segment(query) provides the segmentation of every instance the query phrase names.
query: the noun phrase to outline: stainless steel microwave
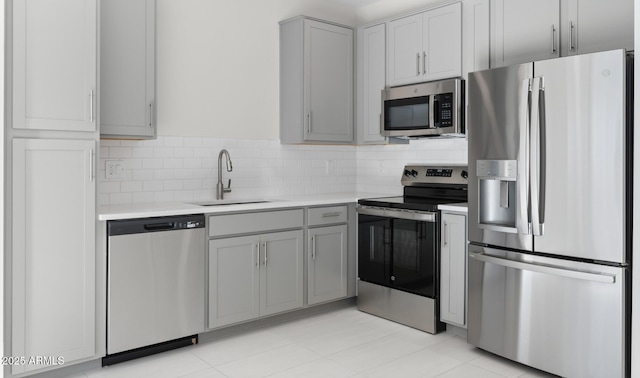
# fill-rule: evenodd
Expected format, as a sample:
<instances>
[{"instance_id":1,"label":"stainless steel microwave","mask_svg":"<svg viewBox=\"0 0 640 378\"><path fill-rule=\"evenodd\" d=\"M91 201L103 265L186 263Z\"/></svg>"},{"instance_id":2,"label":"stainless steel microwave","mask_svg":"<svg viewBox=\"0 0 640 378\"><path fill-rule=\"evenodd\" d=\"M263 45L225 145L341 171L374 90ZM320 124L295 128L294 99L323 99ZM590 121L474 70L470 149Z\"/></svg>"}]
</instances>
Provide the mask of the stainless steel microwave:
<instances>
[{"instance_id":1,"label":"stainless steel microwave","mask_svg":"<svg viewBox=\"0 0 640 378\"><path fill-rule=\"evenodd\" d=\"M382 92L381 134L384 136L399 137L434 136L448 134L461 135L465 133L463 112L464 84L463 79L449 79L403 86L386 88Z\"/></svg>"}]
</instances>

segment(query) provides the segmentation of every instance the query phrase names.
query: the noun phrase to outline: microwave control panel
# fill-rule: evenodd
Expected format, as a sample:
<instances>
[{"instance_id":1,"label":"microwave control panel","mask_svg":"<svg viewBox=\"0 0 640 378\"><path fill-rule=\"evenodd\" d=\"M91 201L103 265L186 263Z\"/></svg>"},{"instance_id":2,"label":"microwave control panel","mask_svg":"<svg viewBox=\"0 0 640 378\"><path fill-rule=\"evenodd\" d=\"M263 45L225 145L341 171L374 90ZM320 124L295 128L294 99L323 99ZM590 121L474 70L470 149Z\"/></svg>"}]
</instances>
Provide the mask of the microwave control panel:
<instances>
[{"instance_id":1,"label":"microwave control panel","mask_svg":"<svg viewBox=\"0 0 640 378\"><path fill-rule=\"evenodd\" d=\"M453 108L454 102L453 93L445 93L441 94L434 95L434 127L449 127L453 125Z\"/></svg>"}]
</instances>

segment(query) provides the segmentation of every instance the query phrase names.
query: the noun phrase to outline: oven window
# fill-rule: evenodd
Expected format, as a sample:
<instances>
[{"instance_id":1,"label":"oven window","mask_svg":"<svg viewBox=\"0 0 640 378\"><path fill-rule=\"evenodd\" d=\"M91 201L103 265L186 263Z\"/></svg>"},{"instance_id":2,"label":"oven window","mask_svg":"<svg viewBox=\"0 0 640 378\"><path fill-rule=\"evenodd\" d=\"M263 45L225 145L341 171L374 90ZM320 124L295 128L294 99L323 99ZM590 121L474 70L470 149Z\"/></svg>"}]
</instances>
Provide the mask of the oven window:
<instances>
[{"instance_id":1,"label":"oven window","mask_svg":"<svg viewBox=\"0 0 640 378\"><path fill-rule=\"evenodd\" d=\"M392 219L392 226L392 280L392 284L394 288L429 297L434 297L436 292L436 242L437 228L436 223L412 221L413 220Z\"/></svg>"},{"instance_id":2,"label":"oven window","mask_svg":"<svg viewBox=\"0 0 640 378\"><path fill-rule=\"evenodd\" d=\"M402 130L418 128L429 128L429 96L412 98L397 100L388 100L384 102L385 110L385 121L384 128L387 130Z\"/></svg>"},{"instance_id":3,"label":"oven window","mask_svg":"<svg viewBox=\"0 0 640 378\"><path fill-rule=\"evenodd\" d=\"M369 282L387 286L389 282L390 272L389 249L388 249L390 233L390 219L382 217L358 214L358 274L360 279Z\"/></svg>"},{"instance_id":4,"label":"oven window","mask_svg":"<svg viewBox=\"0 0 640 378\"><path fill-rule=\"evenodd\" d=\"M436 223L390 218L359 214L358 223L358 275L361 280L433 298L436 294L437 240L438 231Z\"/></svg>"}]
</instances>

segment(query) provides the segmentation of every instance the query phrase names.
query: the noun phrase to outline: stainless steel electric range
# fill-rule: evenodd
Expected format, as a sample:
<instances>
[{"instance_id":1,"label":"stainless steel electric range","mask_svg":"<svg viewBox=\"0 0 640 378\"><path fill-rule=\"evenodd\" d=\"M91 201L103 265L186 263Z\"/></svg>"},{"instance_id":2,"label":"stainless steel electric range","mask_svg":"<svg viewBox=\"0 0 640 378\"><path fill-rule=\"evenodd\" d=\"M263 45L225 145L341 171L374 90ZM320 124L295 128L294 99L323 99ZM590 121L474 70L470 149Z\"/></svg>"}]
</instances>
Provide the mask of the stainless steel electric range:
<instances>
[{"instance_id":1,"label":"stainless steel electric range","mask_svg":"<svg viewBox=\"0 0 640 378\"><path fill-rule=\"evenodd\" d=\"M467 202L467 166L438 166L410 165L405 167L401 181L404 188L404 196L364 199L358 200L358 308L363 311L431 333L436 333L446 329L439 319L440 213L437 205Z\"/></svg>"}]
</instances>

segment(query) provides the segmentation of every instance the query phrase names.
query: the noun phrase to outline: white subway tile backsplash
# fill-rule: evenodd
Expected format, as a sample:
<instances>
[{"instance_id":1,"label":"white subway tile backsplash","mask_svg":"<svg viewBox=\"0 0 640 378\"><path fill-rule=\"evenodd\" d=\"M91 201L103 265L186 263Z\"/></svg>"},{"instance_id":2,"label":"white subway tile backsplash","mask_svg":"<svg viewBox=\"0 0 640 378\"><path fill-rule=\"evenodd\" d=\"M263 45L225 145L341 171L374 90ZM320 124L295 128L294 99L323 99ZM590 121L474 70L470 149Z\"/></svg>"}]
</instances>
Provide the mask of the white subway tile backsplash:
<instances>
[{"instance_id":1,"label":"white subway tile backsplash","mask_svg":"<svg viewBox=\"0 0 640 378\"><path fill-rule=\"evenodd\" d=\"M226 198L284 197L305 194L315 194L356 191L401 194L400 176L403 166L408 163L467 164L467 144L465 139L440 139L412 140L410 144L361 146L283 145L277 140L179 137L161 137L154 140L135 141L102 140L100 154L99 205L173 201L189 202L214 198L217 180L217 159L219 151L225 147L229 152L233 163L233 172L227 172L223 161L223 183L232 180L232 193L224 194ZM125 178L120 180L106 180L105 160L123 160Z\"/></svg>"}]
</instances>

